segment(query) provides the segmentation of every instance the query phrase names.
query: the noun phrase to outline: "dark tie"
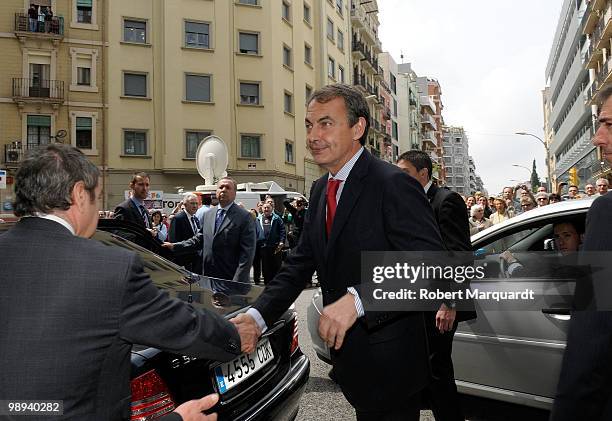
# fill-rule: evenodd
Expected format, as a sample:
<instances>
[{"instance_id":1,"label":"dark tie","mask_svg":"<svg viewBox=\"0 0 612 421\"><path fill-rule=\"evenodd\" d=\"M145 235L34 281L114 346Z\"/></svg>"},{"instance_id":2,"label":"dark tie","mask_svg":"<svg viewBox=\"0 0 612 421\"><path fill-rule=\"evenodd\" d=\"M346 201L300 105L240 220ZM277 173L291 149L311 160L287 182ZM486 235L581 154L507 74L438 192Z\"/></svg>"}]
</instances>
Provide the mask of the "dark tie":
<instances>
[{"instance_id":1,"label":"dark tie","mask_svg":"<svg viewBox=\"0 0 612 421\"><path fill-rule=\"evenodd\" d=\"M215 221L215 233L217 232L223 220L225 211L224 209L219 209L217 212L216 218Z\"/></svg>"},{"instance_id":2,"label":"dark tie","mask_svg":"<svg viewBox=\"0 0 612 421\"><path fill-rule=\"evenodd\" d=\"M138 206L140 207L141 215L145 224L146 228L150 228L149 220L148 217L148 213L146 209L143 205Z\"/></svg>"},{"instance_id":3,"label":"dark tie","mask_svg":"<svg viewBox=\"0 0 612 421\"><path fill-rule=\"evenodd\" d=\"M200 229L200 225L198 219L194 214L192 217L192 226L194 233L198 234L197 233Z\"/></svg>"},{"instance_id":4,"label":"dark tie","mask_svg":"<svg viewBox=\"0 0 612 421\"><path fill-rule=\"evenodd\" d=\"M330 235L332 226L336 211L337 204L336 199L336 195L339 187L343 180L338 180L331 178L328 180L327 193L326 195L327 203L326 231L328 236Z\"/></svg>"}]
</instances>

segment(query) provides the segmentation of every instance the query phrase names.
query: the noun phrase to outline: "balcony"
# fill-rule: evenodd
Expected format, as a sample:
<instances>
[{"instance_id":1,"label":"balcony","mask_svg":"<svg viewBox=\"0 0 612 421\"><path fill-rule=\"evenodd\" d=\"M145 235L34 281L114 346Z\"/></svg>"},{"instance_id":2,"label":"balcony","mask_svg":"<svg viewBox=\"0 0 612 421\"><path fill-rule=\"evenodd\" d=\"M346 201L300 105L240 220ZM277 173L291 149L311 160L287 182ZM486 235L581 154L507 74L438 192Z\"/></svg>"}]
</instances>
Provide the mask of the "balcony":
<instances>
[{"instance_id":1,"label":"balcony","mask_svg":"<svg viewBox=\"0 0 612 421\"><path fill-rule=\"evenodd\" d=\"M427 148L427 150L434 150L437 146L437 140L434 135L432 131L428 131L423 135L422 142L423 146Z\"/></svg>"},{"instance_id":2,"label":"balcony","mask_svg":"<svg viewBox=\"0 0 612 421\"><path fill-rule=\"evenodd\" d=\"M58 105L64 102L64 82L55 80L41 80L21 78L13 78L12 85L13 100L22 105L27 102L43 102Z\"/></svg>"},{"instance_id":3,"label":"balcony","mask_svg":"<svg viewBox=\"0 0 612 421\"><path fill-rule=\"evenodd\" d=\"M358 40L353 35L352 44L352 50L353 56L355 59L360 60L365 59L365 47L363 43Z\"/></svg>"},{"instance_id":4,"label":"balcony","mask_svg":"<svg viewBox=\"0 0 612 421\"><path fill-rule=\"evenodd\" d=\"M584 59L586 69L593 68L591 69L596 69L598 61L602 55L602 49L596 49L592 40L588 48L585 57L585 61Z\"/></svg>"},{"instance_id":5,"label":"balcony","mask_svg":"<svg viewBox=\"0 0 612 421\"><path fill-rule=\"evenodd\" d=\"M594 38L593 40L596 44L596 48L600 49L605 48L609 48L609 41L612 34L612 4L609 3L605 11L600 18L596 29L594 32ZM596 31L599 34L595 40L595 35Z\"/></svg>"},{"instance_id":6,"label":"balcony","mask_svg":"<svg viewBox=\"0 0 612 421\"><path fill-rule=\"evenodd\" d=\"M390 88L387 82L384 79L380 81L380 86L385 90L387 94L391 94Z\"/></svg>"},{"instance_id":7,"label":"balcony","mask_svg":"<svg viewBox=\"0 0 612 421\"><path fill-rule=\"evenodd\" d=\"M587 35L591 34L597 24L598 18L597 14L592 7L593 3L592 1L589 1L586 9L582 18L582 22L583 34Z\"/></svg>"},{"instance_id":8,"label":"balcony","mask_svg":"<svg viewBox=\"0 0 612 421\"><path fill-rule=\"evenodd\" d=\"M437 126L435 121L433 117L431 115L427 114L422 114L421 117L421 124L424 126L430 126L430 129L435 130L437 130Z\"/></svg>"},{"instance_id":9,"label":"balcony","mask_svg":"<svg viewBox=\"0 0 612 421\"><path fill-rule=\"evenodd\" d=\"M610 72L612 69L612 57L609 57L607 61L603 64L601 70L598 72L597 77L598 86L602 86L610 81Z\"/></svg>"},{"instance_id":10,"label":"balcony","mask_svg":"<svg viewBox=\"0 0 612 421\"><path fill-rule=\"evenodd\" d=\"M389 107L385 106L383 107L382 116L384 120L390 120L391 118L391 112Z\"/></svg>"},{"instance_id":11,"label":"balcony","mask_svg":"<svg viewBox=\"0 0 612 421\"><path fill-rule=\"evenodd\" d=\"M373 57L371 53L366 49L364 56L365 56L361 61L364 70L368 71L371 73L376 73L377 71L377 62Z\"/></svg>"},{"instance_id":12,"label":"balcony","mask_svg":"<svg viewBox=\"0 0 612 421\"><path fill-rule=\"evenodd\" d=\"M23 159L24 155L24 149L21 141L16 141L9 144L4 144L4 163L8 166L16 165L20 164Z\"/></svg>"},{"instance_id":13,"label":"balcony","mask_svg":"<svg viewBox=\"0 0 612 421\"><path fill-rule=\"evenodd\" d=\"M15 13L15 34L21 42L25 42L26 38L50 39L55 45L64 38L64 18L61 16L53 17L49 20L42 22L34 21L32 23L26 13Z\"/></svg>"},{"instance_id":14,"label":"balcony","mask_svg":"<svg viewBox=\"0 0 612 421\"><path fill-rule=\"evenodd\" d=\"M367 91L366 78L364 74L358 74L357 72L353 72L353 84L361 90L363 94L367 93Z\"/></svg>"},{"instance_id":15,"label":"balcony","mask_svg":"<svg viewBox=\"0 0 612 421\"><path fill-rule=\"evenodd\" d=\"M351 9L350 14L351 18L351 22L354 28L363 28L366 22L366 17L364 9L359 5L351 4Z\"/></svg>"}]
</instances>

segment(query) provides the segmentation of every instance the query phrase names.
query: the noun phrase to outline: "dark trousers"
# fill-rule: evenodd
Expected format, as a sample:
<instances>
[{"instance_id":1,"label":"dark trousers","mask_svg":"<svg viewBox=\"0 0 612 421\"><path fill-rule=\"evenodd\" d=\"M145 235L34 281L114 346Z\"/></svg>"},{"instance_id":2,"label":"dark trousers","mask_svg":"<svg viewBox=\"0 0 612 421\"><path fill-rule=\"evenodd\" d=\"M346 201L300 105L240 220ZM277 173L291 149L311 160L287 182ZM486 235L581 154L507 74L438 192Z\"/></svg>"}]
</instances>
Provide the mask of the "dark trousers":
<instances>
[{"instance_id":1,"label":"dark trousers","mask_svg":"<svg viewBox=\"0 0 612 421\"><path fill-rule=\"evenodd\" d=\"M254 281L255 285L260 283L261 275L261 247L257 244L254 257L253 266L253 273Z\"/></svg>"},{"instance_id":2,"label":"dark trousers","mask_svg":"<svg viewBox=\"0 0 612 421\"><path fill-rule=\"evenodd\" d=\"M420 415L420 393L415 395L406 397L406 401L402 402L403 408L391 409L388 411L362 411L356 410L356 421L419 421Z\"/></svg>"},{"instance_id":3,"label":"dark trousers","mask_svg":"<svg viewBox=\"0 0 612 421\"><path fill-rule=\"evenodd\" d=\"M276 247L261 247L261 264L263 273L264 283L267 285L274 277L277 273L281 266L282 262L282 253L280 252L276 253Z\"/></svg>"},{"instance_id":4,"label":"dark trousers","mask_svg":"<svg viewBox=\"0 0 612 421\"><path fill-rule=\"evenodd\" d=\"M430 312L426 314L426 327L429 345L430 359L433 380L424 392L424 397L430 404L436 421L464 421L465 419L461 407L459 397L454 379L454 371L451 357L452 349L452 344L458 321L454 322L453 329L449 332L441 334L435 325L435 312Z\"/></svg>"}]
</instances>

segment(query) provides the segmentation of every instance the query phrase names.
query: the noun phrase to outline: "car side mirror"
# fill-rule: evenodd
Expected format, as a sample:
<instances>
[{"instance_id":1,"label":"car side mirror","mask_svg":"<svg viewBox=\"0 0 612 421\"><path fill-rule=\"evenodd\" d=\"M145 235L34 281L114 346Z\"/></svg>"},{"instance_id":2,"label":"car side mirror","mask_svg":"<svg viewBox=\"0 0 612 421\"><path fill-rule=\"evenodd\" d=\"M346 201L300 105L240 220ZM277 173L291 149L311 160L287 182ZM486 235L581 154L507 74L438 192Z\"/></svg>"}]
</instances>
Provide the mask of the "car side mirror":
<instances>
[{"instance_id":1,"label":"car side mirror","mask_svg":"<svg viewBox=\"0 0 612 421\"><path fill-rule=\"evenodd\" d=\"M544 250L547 251L553 251L557 250L556 244L554 239L545 239L544 242Z\"/></svg>"}]
</instances>

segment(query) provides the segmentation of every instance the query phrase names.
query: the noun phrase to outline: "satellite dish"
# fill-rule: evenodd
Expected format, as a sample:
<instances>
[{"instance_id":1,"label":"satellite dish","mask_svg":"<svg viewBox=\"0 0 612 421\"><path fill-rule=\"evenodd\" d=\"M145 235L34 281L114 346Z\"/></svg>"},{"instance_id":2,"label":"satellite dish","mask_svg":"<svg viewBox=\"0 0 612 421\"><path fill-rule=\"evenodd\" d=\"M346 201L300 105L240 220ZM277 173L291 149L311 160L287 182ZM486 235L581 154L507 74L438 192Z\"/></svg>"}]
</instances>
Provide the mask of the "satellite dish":
<instances>
[{"instance_id":1,"label":"satellite dish","mask_svg":"<svg viewBox=\"0 0 612 421\"><path fill-rule=\"evenodd\" d=\"M221 138L212 135L205 138L199 145L196 152L196 165L199 173L204 180L206 185L214 185L217 180L227 175L226 171L228 164L228 152L227 147Z\"/></svg>"}]
</instances>

